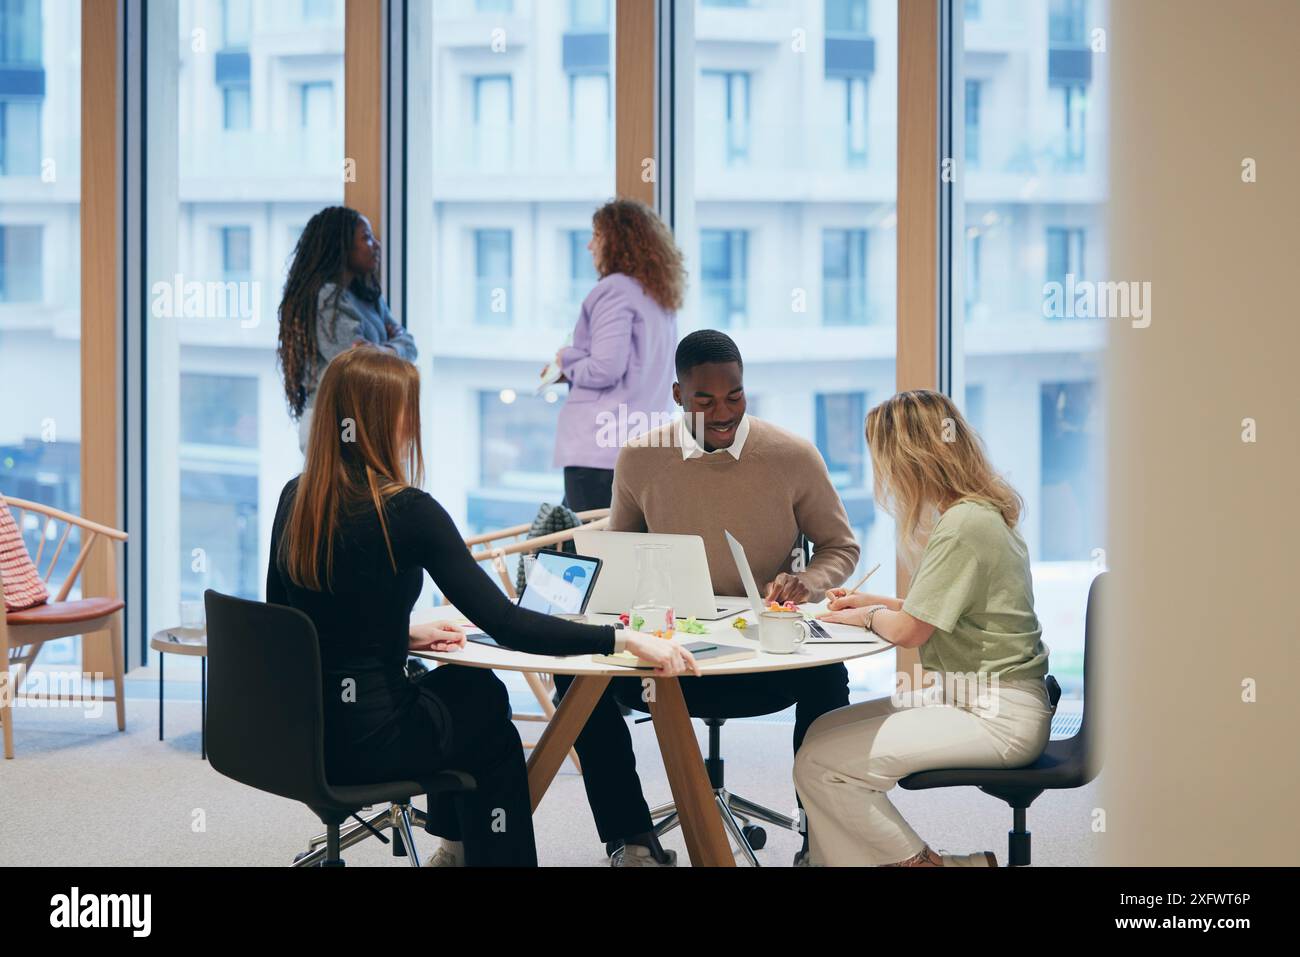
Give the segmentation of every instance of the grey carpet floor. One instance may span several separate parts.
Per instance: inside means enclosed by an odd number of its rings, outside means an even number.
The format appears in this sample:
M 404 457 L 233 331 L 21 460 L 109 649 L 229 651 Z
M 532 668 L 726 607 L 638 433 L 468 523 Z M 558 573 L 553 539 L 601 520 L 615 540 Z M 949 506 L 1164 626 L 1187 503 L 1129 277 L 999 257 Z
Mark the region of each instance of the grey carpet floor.
M 277 866 L 287 864 L 321 826 L 306 807 L 249 789 L 219 775 L 199 756 L 199 703 L 168 698 L 166 741 L 158 741 L 157 702 L 142 697 L 127 700 L 127 732 L 118 733 L 110 710 L 95 719 L 70 708 L 15 709 L 16 759 L 0 762 L 0 865 Z M 932 846 L 959 852 L 993 849 L 1004 862 L 1011 813 L 1003 804 L 970 788 L 924 793 L 895 790 L 892 795 L 903 814 Z M 722 729 L 728 786 L 735 792 L 788 814 L 795 807 L 789 759 L 790 724 L 737 720 Z M 537 811 L 535 822 L 540 862 L 545 866 L 603 866 L 607 863 L 588 808 L 581 778 L 567 763 Z M 1028 813 L 1037 866 L 1092 864 L 1097 838 L 1089 826 L 1097 799 L 1097 782 L 1084 789 L 1043 795 Z M 632 731 L 647 799 L 653 805 L 670 799 L 652 728 L 641 724 Z M 788 866 L 799 844 L 796 835 L 768 827 L 768 845 L 758 855 L 763 865 Z M 408 866 L 373 839 L 348 850 L 349 866 Z M 678 829 L 664 839 L 686 863 L 684 845 Z M 536 737 L 540 725 L 520 723 L 525 741 Z M 432 839 L 418 832 L 421 857 L 432 851 Z M 704 726 L 696 724 L 702 747 Z

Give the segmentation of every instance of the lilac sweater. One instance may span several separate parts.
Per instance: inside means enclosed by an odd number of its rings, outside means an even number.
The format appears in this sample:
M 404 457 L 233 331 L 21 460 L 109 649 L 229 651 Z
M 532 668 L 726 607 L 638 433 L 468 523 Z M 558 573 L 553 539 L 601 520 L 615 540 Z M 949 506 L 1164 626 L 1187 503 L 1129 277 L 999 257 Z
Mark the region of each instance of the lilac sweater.
M 637 279 L 616 272 L 601 279 L 585 299 L 573 336 L 573 345 L 560 350 L 560 364 L 571 389 L 559 417 L 554 465 L 613 469 L 622 443 L 633 435 L 663 423 L 649 417 L 670 410 L 677 333 L 675 313 L 667 312 L 645 293 Z

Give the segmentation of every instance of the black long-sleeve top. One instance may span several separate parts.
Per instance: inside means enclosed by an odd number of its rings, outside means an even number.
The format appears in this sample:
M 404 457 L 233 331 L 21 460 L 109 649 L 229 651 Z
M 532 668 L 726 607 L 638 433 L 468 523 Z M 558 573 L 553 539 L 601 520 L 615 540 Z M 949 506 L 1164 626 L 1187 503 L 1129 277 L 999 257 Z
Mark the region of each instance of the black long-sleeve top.
M 278 560 L 281 538 L 299 485 L 296 477 L 283 488 L 273 526 L 266 601 L 301 609 L 313 622 L 318 632 L 325 694 L 327 750 L 347 765 L 349 752 L 374 742 L 409 710 L 417 693 L 404 671 L 409 645 L 409 615 L 421 591 L 425 570 L 454 608 L 504 645 L 524 652 L 560 655 L 613 653 L 616 633 L 612 627 L 579 624 L 532 612 L 512 604 L 471 555 L 451 518 L 436 500 L 420 489 L 406 488 L 385 502 L 385 516 L 396 568 L 394 573 L 375 507 L 368 502 L 341 517 L 334 541 L 332 582 L 322 591 L 307 590 L 291 582 Z M 350 678 L 356 683 L 348 689 L 343 683 Z

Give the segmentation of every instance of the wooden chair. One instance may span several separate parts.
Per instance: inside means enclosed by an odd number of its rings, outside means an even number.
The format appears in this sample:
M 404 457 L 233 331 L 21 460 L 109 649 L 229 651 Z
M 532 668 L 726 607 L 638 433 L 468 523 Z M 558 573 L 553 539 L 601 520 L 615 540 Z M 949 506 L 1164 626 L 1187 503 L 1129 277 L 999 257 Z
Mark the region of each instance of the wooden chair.
M 573 528 L 531 539 L 526 537 L 532 526 L 528 523 L 477 535 L 465 540 L 466 545 L 478 562 L 491 562 L 507 594 L 512 600 L 517 599 L 517 592 L 506 562 L 507 556 L 530 554 L 544 548 L 551 548 L 571 540 L 578 529 Z M 515 715 L 515 719 L 521 721 L 549 722 L 556 710 L 552 697 L 555 689 L 554 676 L 550 674 L 524 673 L 524 677 L 542 709 L 542 715 L 526 714 Z M 586 529 L 604 528 L 608 521 L 609 509 L 600 509 L 576 513 Z M 570 759 L 580 774 L 581 766 L 575 750 L 570 749 Z M 525 742 L 524 748 L 535 747 L 535 742 Z
M 33 608 L 0 614 L 0 724 L 3 728 L 5 758 L 14 758 L 12 708 L 15 697 L 46 699 L 64 696 L 47 693 L 18 693 L 11 691 L 21 686 L 41 648 L 47 642 L 66 637 L 91 634 L 106 630 L 110 633 L 112 673 L 104 676 L 115 683 L 115 695 L 80 693 L 73 700 L 115 701 L 118 730 L 125 731 L 124 688 L 124 653 L 121 612 L 125 603 L 116 595 L 116 551 L 113 543 L 127 541 L 127 533 L 35 502 L 0 496 L 12 511 L 19 529 L 24 529 L 27 513 L 42 517 L 39 544 L 33 562 L 39 571 L 48 542 L 57 540 L 44 575 L 47 586 L 74 527 L 80 530 L 81 544 L 69 573 L 50 601 Z M 102 536 L 105 540 L 110 595 L 68 600 L 95 545 Z

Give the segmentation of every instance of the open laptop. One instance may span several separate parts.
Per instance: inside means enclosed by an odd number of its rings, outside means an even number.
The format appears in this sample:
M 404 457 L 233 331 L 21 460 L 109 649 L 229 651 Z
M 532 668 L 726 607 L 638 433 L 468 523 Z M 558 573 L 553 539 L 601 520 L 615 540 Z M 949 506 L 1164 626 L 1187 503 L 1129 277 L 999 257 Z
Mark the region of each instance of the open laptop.
M 736 597 L 719 597 L 714 594 L 703 539 L 697 535 L 683 535 L 619 532 L 600 530 L 577 530 L 574 538 L 575 546 L 580 553 L 598 557 L 603 561 L 604 571 L 591 599 L 591 610 L 598 614 L 619 614 L 629 611 L 635 598 L 636 584 L 636 546 L 643 544 L 668 545 L 672 551 L 669 560 L 674 614 L 677 618 L 695 617 L 699 621 L 714 621 L 739 613 L 749 607 L 745 599 Z
M 832 625 L 828 628 L 818 621 L 806 618 L 809 628 L 808 644 L 873 644 L 882 640 L 872 633 L 852 626 Z M 766 607 L 754 578 L 742 545 L 729 531 L 724 531 L 726 538 L 746 592 L 749 607 L 757 624 L 761 628 L 761 616 Z
M 517 600 L 518 606 L 543 614 L 583 614 L 587 609 L 603 565 L 600 558 L 581 555 L 576 555 L 554 550 L 539 550 L 527 583 Z M 476 627 L 465 628 L 467 639 L 483 644 L 499 644 L 495 639 Z

